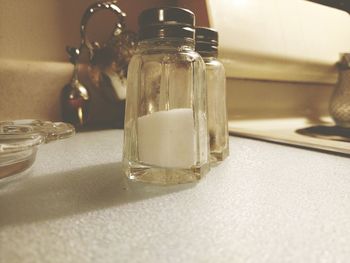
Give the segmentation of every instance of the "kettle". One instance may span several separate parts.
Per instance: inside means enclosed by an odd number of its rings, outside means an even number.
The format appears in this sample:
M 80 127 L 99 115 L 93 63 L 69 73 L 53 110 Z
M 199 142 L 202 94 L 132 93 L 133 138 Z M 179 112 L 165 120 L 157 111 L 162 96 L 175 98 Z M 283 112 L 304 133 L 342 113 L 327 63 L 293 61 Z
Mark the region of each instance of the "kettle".
M 136 49 L 137 41 L 137 36 L 134 32 L 127 30 L 125 23 L 126 14 L 117 6 L 115 1 L 105 1 L 103 2 L 98 2 L 88 6 L 82 17 L 80 27 L 81 43 L 79 48 L 67 47 L 67 51 L 70 57 L 70 61 L 75 65 L 74 70 L 73 77 L 70 84 L 66 85 L 61 95 L 61 100 L 63 120 L 72 123 L 78 128 L 104 127 L 113 128 L 123 128 L 124 122 L 124 113 L 126 93 L 126 84 L 127 70 L 129 62 Z M 117 16 L 117 21 L 114 26 L 112 34 L 106 43 L 91 42 L 88 38 L 86 31 L 88 22 L 93 15 L 102 10 L 108 10 Z M 78 108 L 79 104 L 70 102 L 73 97 L 76 102 L 78 94 L 83 94 L 84 109 Z

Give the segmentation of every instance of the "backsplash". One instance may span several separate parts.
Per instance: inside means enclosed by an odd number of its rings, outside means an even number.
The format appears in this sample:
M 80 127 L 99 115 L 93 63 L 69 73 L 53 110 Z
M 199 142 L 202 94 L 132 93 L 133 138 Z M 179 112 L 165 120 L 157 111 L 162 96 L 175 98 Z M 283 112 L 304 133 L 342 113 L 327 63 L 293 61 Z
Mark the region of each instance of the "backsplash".
M 6 60 L 2 59 L 0 65 L 0 120 L 21 119 L 25 119 L 30 118 L 56 121 L 61 120 L 59 100 L 61 89 L 70 79 L 72 72 L 72 65 L 68 63 L 58 62 L 42 62 L 24 61 Z

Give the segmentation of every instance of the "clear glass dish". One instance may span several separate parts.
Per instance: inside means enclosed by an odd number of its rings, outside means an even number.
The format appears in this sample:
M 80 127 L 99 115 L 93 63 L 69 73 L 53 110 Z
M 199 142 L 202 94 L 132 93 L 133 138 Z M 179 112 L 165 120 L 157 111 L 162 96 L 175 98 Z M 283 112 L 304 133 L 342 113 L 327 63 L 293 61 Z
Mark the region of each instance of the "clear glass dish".
M 68 138 L 74 135 L 75 131 L 74 127 L 70 124 L 59 122 L 55 122 L 35 120 L 17 120 L 13 121 L 0 121 L 0 183 L 10 180 L 15 175 L 20 174 L 30 168 L 34 162 L 39 145 L 57 140 Z

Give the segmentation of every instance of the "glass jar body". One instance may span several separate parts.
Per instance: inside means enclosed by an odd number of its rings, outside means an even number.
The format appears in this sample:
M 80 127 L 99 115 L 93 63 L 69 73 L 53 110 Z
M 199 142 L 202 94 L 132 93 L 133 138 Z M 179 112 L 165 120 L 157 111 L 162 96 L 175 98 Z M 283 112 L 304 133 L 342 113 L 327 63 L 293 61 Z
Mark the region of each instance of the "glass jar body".
M 218 163 L 226 158 L 229 154 L 229 143 L 228 126 L 226 102 L 226 80 L 224 67 L 221 62 L 217 60 L 215 54 L 207 53 L 201 53 L 206 66 L 206 79 L 207 93 L 208 115 L 208 127 L 210 142 L 210 160 L 212 164 Z
M 209 170 L 209 151 L 206 109 L 205 66 L 203 60 L 193 49 L 193 41 L 181 39 L 154 39 L 141 42 L 137 51 L 131 60 L 128 71 L 128 83 L 124 134 L 123 167 L 127 177 L 133 180 L 163 184 L 173 184 L 190 182 L 198 180 Z
M 345 70 L 341 70 L 339 74 L 339 79 L 332 96 L 330 102 L 329 108 L 330 114 L 333 119 L 337 125 L 346 128 L 350 128 L 350 69 Z

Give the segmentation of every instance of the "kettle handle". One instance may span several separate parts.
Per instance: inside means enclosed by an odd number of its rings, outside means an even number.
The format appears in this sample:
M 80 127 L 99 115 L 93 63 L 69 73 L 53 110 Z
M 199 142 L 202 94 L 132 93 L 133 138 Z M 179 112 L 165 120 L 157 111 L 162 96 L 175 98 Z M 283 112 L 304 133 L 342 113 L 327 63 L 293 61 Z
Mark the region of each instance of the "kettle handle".
M 118 35 L 124 30 L 125 26 L 125 20 L 126 14 L 116 5 L 116 1 L 106 1 L 104 2 L 98 2 L 91 5 L 87 8 L 81 20 L 80 30 L 81 38 L 81 46 L 87 46 L 90 51 L 90 56 L 92 53 L 93 47 L 86 34 L 86 32 L 87 24 L 90 18 L 97 12 L 101 10 L 111 10 L 112 12 L 116 14 L 119 20 L 115 27 L 113 31 L 114 36 Z

